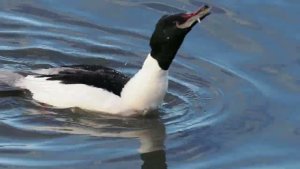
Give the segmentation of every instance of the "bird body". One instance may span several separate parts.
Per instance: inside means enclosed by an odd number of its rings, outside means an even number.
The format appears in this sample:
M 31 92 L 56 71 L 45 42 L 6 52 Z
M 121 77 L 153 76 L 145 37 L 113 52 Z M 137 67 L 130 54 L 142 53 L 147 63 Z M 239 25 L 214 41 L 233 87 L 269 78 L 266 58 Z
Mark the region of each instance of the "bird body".
M 49 78 L 54 77 L 61 72 L 65 72 L 67 71 L 71 74 L 77 75 L 82 71 L 71 68 L 64 68 L 44 69 L 35 71 L 36 75 L 29 75 L 23 78 L 19 79 L 15 86 L 27 89 L 32 93 L 32 97 L 39 102 L 48 104 L 58 108 L 78 107 L 87 110 L 102 112 L 108 112 L 111 114 L 121 114 L 125 116 L 135 115 L 138 111 L 142 114 L 157 108 L 162 101 L 166 93 L 168 85 L 168 78 L 167 80 L 168 70 L 162 70 L 158 65 L 157 61 L 150 55 L 148 55 L 143 66 L 122 88 L 120 95 L 115 94 L 105 89 L 85 84 L 70 84 L 62 83 L 60 79 L 49 80 Z M 121 79 L 118 78 L 114 78 L 115 83 Z M 98 78 L 96 76 L 89 78 Z M 104 79 L 96 79 L 100 81 Z
M 193 13 L 186 13 L 164 16 L 159 20 L 151 37 L 150 42 L 151 51 L 147 57 L 141 69 L 131 78 L 119 72 L 109 68 L 101 66 L 89 65 L 78 65 L 66 66 L 59 68 L 52 68 L 33 71 L 33 73 L 18 79 L 14 85 L 21 88 L 29 90 L 32 94 L 33 99 L 39 102 L 47 104 L 59 108 L 65 108 L 78 107 L 82 109 L 124 116 L 140 115 L 144 115 L 160 106 L 168 89 L 168 70 L 173 60 L 185 37 L 199 20 L 205 18 L 209 13 L 210 8 L 205 6 Z

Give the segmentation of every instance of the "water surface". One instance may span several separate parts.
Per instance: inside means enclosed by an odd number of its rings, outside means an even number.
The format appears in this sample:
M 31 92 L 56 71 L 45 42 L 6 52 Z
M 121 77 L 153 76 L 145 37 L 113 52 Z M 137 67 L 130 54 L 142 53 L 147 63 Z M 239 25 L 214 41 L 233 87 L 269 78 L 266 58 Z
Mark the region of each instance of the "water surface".
M 139 0 L 91 1 L 77 0 L 72 2 L 65 0 L 54 1 L 46 0 L 35 1 L 3 0 L 0 4 L 0 71 L 29 71 L 34 69 L 73 64 L 99 64 L 114 68 L 130 76 L 139 69 L 149 50 L 148 42 L 156 22 L 162 15 L 194 10 L 205 3 L 211 4 L 213 13 L 201 25 L 197 25 L 185 40 L 170 70 L 170 84 L 168 92 L 158 117 L 136 118 L 123 118 L 94 113 L 88 113 L 78 109 L 61 110 L 42 105 L 32 100 L 30 95 L 4 85 L 0 85 L 0 168 L 138 168 L 211 169 L 220 168 L 224 169 L 241 168 L 296 169 L 300 167 L 300 118 L 299 114 L 300 106 L 300 43 L 299 2 L 291 0 L 281 1 L 242 1 L 225 0 L 221 2 L 216 0 L 206 1 L 193 0 L 169 1 L 143 1 Z

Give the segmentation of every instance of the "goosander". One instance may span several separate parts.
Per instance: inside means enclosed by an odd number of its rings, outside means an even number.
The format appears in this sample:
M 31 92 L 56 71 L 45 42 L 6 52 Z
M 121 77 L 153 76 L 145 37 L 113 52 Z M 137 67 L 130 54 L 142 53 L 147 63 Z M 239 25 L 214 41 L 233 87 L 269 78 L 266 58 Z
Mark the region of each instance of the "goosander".
M 144 62 L 142 68 L 131 78 L 113 69 L 97 65 L 79 65 L 65 66 L 58 68 L 42 69 L 34 71 L 34 74 L 24 76 L 15 82 L 15 86 L 25 89 L 30 90 L 33 99 L 39 102 L 59 108 L 68 108 L 77 107 L 85 110 L 106 113 L 123 116 L 145 115 L 152 110 L 157 109 L 161 104 L 167 91 L 168 85 L 168 70 L 173 60 L 185 37 L 198 22 L 210 14 L 210 7 L 205 5 L 192 13 L 183 13 L 171 15 L 165 15 L 160 18 L 151 37 L 150 42 L 151 51 Z

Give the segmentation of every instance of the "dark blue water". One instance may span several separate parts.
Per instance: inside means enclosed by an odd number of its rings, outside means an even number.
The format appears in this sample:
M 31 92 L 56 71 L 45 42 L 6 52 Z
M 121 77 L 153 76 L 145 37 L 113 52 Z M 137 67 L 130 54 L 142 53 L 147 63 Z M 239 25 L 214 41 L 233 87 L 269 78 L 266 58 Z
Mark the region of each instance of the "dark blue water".
M 248 168 L 255 169 L 300 169 L 300 56 L 300 25 L 299 16 L 300 4 L 297 0 L 249 1 L 225 0 L 205 1 L 213 7 L 213 12 L 201 25 L 197 25 L 185 40 L 170 70 L 170 87 L 158 117 L 144 118 L 129 118 L 113 117 L 95 113 L 89 113 L 76 109 L 59 110 L 41 105 L 32 100 L 30 96 L 5 86 L 0 86 L 0 168 L 122 168 L 132 168 L 217 169 Z M 99 64 L 114 68 L 131 76 L 138 70 L 149 51 L 148 41 L 157 20 L 162 15 L 194 10 L 205 2 L 196 0 L 166 1 L 117 0 L 111 1 L 59 0 L 55 1 L 45 0 L 36 1 L 2 0 L 0 4 L 0 71 L 26 71 L 68 64 Z

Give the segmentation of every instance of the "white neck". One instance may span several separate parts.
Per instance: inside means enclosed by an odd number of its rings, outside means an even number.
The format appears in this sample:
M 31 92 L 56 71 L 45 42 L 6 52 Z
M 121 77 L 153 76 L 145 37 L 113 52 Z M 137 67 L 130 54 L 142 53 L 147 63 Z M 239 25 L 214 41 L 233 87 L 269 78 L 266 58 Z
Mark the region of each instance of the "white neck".
M 121 93 L 121 98 L 124 105 L 128 107 L 129 111 L 138 111 L 144 113 L 149 110 L 155 109 L 160 106 L 166 93 L 168 86 L 168 81 L 167 77 L 169 72 L 160 68 L 157 61 L 149 54 L 146 59 L 144 63 L 142 68 L 136 73 L 124 87 Z

